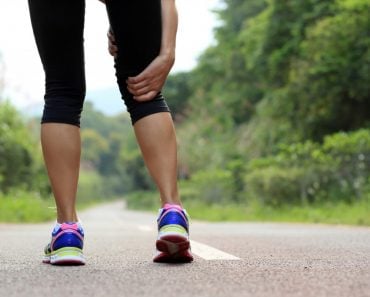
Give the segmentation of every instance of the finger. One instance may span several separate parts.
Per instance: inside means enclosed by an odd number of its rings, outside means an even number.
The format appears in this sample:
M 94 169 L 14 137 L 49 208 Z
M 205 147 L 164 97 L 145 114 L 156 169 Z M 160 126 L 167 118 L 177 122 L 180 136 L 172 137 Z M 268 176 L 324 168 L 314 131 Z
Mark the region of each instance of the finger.
M 148 72 L 145 70 L 141 72 L 141 73 L 134 77 L 128 77 L 127 82 L 129 84 L 134 84 L 139 83 L 149 78 Z
M 109 44 L 116 45 L 116 42 L 114 38 L 113 39 L 108 37 L 108 40 Z
M 151 91 L 143 95 L 138 96 L 134 96 L 134 98 L 135 100 L 143 102 L 144 101 L 149 101 L 153 99 L 158 93 L 158 91 Z
M 127 83 L 128 87 L 129 87 L 134 90 L 135 90 L 141 89 L 147 86 L 152 84 L 152 80 L 146 79 L 137 83 Z
M 108 47 L 108 51 L 111 56 L 113 56 L 117 53 L 110 47 Z
M 144 93 L 148 93 L 150 91 L 157 91 L 161 90 L 165 82 L 165 81 L 159 78 L 155 78 L 147 84 L 141 83 L 140 82 L 140 87 L 138 87 L 139 84 L 135 85 L 127 85 L 127 87 L 133 95 L 140 96 Z
M 140 89 L 133 89 L 128 87 L 127 89 L 131 92 L 130 93 L 134 95 L 135 96 L 141 96 L 146 94 L 150 92 L 150 91 L 154 91 L 156 89 L 150 86 L 146 86 Z
M 115 43 L 116 42 L 114 34 L 111 30 L 110 28 L 107 33 L 107 36 L 110 42 L 111 41 L 113 43 Z
M 163 74 L 151 72 L 147 71 L 146 73 L 144 72 L 135 77 L 129 77 L 126 81 L 127 85 L 135 89 L 143 87 L 145 85 L 151 85 L 158 82 L 159 81 L 163 80 Z
M 113 55 L 117 53 L 118 52 L 118 48 L 117 47 L 113 45 L 109 45 L 108 50 L 111 55 Z
M 116 44 L 116 40 L 115 39 L 113 35 L 113 37 L 108 35 L 108 39 L 110 43 L 115 44 Z

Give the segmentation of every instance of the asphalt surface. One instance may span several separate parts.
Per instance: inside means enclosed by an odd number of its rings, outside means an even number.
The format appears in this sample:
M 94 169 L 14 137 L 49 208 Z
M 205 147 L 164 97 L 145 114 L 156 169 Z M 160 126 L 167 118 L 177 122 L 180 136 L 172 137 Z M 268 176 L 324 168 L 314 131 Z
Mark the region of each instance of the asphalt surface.
M 76 267 L 67 266 L 59 267 L 41 263 L 43 249 L 49 238 L 53 223 L 26 225 L 0 224 L 0 297 L 23 296 L 129 296 L 172 297 L 193 296 L 197 297 L 208 296 L 246 297 L 273 296 L 332 296 L 355 297 L 370 296 L 370 228 L 296 224 L 236 223 L 218 223 L 192 222 L 191 229 L 191 236 L 194 241 L 195 262 L 188 264 L 156 264 L 151 261 L 153 254 L 156 235 L 155 226 L 155 214 L 129 211 L 125 210 L 122 203 L 112 203 L 91 209 L 80 214 L 86 232 L 85 251 L 88 265 Z M 221 259 L 217 259 L 217 251 L 222 251 Z

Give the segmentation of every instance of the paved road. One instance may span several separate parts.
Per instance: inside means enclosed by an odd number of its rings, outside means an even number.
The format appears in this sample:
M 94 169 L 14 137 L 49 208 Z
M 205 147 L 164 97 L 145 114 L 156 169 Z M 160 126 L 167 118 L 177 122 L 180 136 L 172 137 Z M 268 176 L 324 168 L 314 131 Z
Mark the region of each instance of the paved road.
M 193 222 L 191 231 L 195 261 L 190 264 L 175 265 L 151 263 L 155 236 L 154 214 L 135 212 L 124 210 L 123 204 L 116 202 L 88 210 L 81 214 L 86 233 L 86 249 L 87 265 L 82 267 L 56 267 L 41 263 L 41 256 L 44 244 L 49 240 L 51 224 L 21 225 L 0 225 L 0 297 L 23 296 L 105 296 L 148 296 L 152 297 L 213 296 L 241 297 L 278 296 L 332 296 L 355 297 L 370 296 L 370 228 L 360 228 L 289 224 L 231 223 L 213 223 Z

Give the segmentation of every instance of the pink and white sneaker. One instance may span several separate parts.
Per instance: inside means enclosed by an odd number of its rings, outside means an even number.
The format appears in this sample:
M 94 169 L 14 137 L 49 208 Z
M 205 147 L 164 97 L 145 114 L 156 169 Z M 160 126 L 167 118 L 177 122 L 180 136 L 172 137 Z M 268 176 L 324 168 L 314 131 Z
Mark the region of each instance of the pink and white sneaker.
M 55 265 L 85 265 L 85 259 L 82 252 L 84 240 L 84 232 L 82 227 L 80 223 L 75 223 L 67 222 L 60 224 L 56 224 L 52 232 L 52 238 L 50 243 L 45 247 L 44 252 L 44 257 L 43 262 Z
M 158 225 L 158 237 L 156 243 L 156 254 L 153 259 L 154 262 L 171 263 L 184 263 L 193 261 L 193 257 L 191 251 L 189 237 L 189 220 L 185 209 L 182 209 L 179 205 L 165 204 L 163 208 L 159 210 L 159 213 L 157 221 Z

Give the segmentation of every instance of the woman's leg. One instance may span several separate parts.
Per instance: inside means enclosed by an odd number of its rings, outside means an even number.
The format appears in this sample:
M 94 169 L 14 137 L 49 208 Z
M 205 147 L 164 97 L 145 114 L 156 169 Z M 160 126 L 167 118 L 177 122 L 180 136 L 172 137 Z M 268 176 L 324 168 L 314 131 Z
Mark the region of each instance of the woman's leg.
M 81 148 L 79 121 L 85 94 L 85 86 L 83 44 L 83 33 L 85 4 L 84 0 L 65 0 L 61 1 L 47 0 L 29 0 L 29 5 L 32 24 L 35 37 L 40 56 L 45 70 L 45 103 L 42 121 L 41 136 L 44 157 L 57 207 L 57 219 L 58 223 L 67 222 L 74 222 L 78 220 L 75 207 Z
M 177 189 L 177 152 L 175 131 L 170 113 L 166 103 L 160 92 L 150 101 L 137 101 L 133 99 L 133 95 L 127 90 L 126 79 L 138 75 L 159 55 L 160 51 L 162 29 L 161 8 L 161 0 L 139 0 L 131 1 L 107 0 L 106 2 L 111 25 L 118 49 L 115 61 L 118 83 L 132 120 L 137 138 L 146 164 L 159 190 L 162 202 L 162 206 L 157 220 L 158 226 L 158 236 L 156 242 L 156 253 L 153 259 L 154 262 L 189 262 L 193 260 L 190 250 L 189 231 L 189 224 L 186 211 L 182 208 Z
M 76 210 L 76 196 L 79 171 L 81 145 L 80 140 L 80 129 L 73 125 L 57 123 L 43 123 L 41 129 L 41 138 L 44 158 L 56 203 L 57 211 L 57 222 L 61 223 L 66 222 L 78 222 Z
M 135 133 L 147 167 L 157 186 L 160 193 L 161 200 L 163 205 L 167 203 L 182 205 L 178 194 L 177 181 L 177 147 L 175 131 L 172 120 L 171 115 L 168 113 L 161 112 L 147 116 L 141 119 L 134 124 Z
M 181 205 L 177 188 L 177 149 L 175 132 L 171 116 L 165 100 L 160 92 L 152 101 L 140 102 L 134 100 L 132 95 L 127 91 L 126 78 L 137 75 L 149 65 L 158 55 L 160 51 L 162 22 L 161 21 L 161 0 L 145 0 L 123 1 L 110 0 L 106 1 L 111 27 L 114 34 L 118 50 L 115 62 L 118 83 L 124 100 L 129 111 L 134 125 L 135 133 L 147 167 L 156 184 L 159 191 L 163 205 L 167 203 Z

